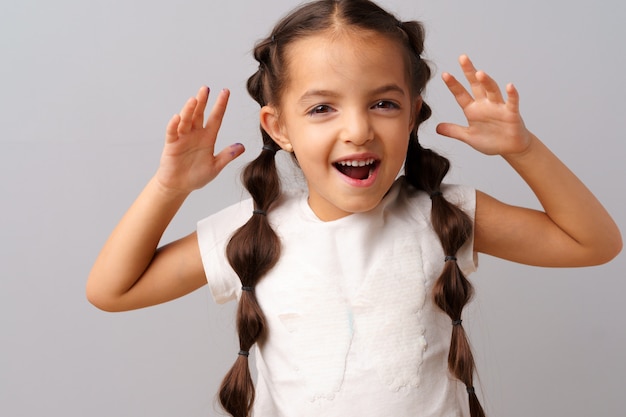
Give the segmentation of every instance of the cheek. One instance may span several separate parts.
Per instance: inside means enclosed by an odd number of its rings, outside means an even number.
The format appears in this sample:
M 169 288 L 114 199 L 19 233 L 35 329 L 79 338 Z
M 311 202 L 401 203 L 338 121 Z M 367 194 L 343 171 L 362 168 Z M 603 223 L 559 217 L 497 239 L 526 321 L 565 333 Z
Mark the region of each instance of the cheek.
M 411 132 L 410 126 L 403 124 L 396 124 L 396 125 L 388 127 L 387 132 L 389 132 L 390 143 L 393 143 L 394 150 L 395 148 L 407 150 L 406 149 L 408 146 L 409 141 Z
M 408 148 L 410 132 L 406 131 L 401 131 L 403 132 L 398 132 L 397 140 L 394 140 L 391 146 L 391 155 L 396 165 L 400 165 L 404 163 L 406 156 Z
M 317 172 L 321 169 L 323 169 L 329 165 L 328 160 L 328 156 L 320 146 L 304 146 L 300 145 L 300 147 L 294 149 L 294 154 L 301 170 L 306 174 L 313 172 Z
M 328 160 L 330 150 L 334 143 L 332 135 L 328 131 L 317 126 L 309 127 L 299 126 L 297 130 L 292 131 L 291 142 L 294 152 L 302 162 L 306 161 L 317 161 Z

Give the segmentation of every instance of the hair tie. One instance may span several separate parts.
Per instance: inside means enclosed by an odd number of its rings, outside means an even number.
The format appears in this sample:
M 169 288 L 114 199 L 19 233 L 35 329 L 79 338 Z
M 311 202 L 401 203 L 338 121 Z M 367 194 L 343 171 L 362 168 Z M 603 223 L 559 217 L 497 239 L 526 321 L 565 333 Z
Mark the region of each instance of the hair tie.
M 254 209 L 253 212 L 253 214 L 257 214 L 265 216 L 267 215 L 266 211 L 258 209 Z
M 462 319 L 460 319 L 452 321 L 452 325 L 455 326 L 460 326 L 462 323 Z
M 475 394 L 475 390 L 473 386 L 468 386 L 466 389 L 468 394 L 471 395 Z
M 270 145 L 263 145 L 262 147 L 262 151 L 267 151 L 273 153 L 271 154 L 276 154 L 277 150 L 276 148 Z
M 241 350 L 238 353 L 238 355 L 248 357 L 249 355 L 249 351 Z
M 251 292 L 255 289 L 254 288 L 250 286 L 242 286 L 242 291 L 246 291 Z
M 432 192 L 430 195 L 431 200 L 436 197 L 441 196 L 444 194 L 439 190 L 435 190 L 437 191 Z
M 276 39 L 275 35 L 273 34 L 272 33 L 271 39 L 271 43 L 275 43 Z
M 456 256 L 448 255 L 450 256 L 446 256 L 444 259 L 445 262 L 450 261 L 455 261 L 456 263 L 457 259 Z

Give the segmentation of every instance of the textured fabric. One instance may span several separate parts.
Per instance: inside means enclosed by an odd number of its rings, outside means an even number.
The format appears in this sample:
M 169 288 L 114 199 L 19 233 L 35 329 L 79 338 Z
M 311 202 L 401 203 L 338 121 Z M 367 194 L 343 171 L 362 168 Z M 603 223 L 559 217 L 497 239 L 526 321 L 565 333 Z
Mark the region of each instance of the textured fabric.
M 256 294 L 268 322 L 269 334 L 263 345 L 256 348 L 256 359 L 258 371 L 255 416 L 316 416 L 391 416 L 454 417 L 463 415 L 464 402 L 457 399 L 465 388 L 448 374 L 447 361 L 451 331 L 450 319 L 433 304 L 431 295 L 432 285 L 442 270 L 445 256 L 430 223 L 431 202 L 429 196 L 414 190 L 402 178 L 397 181 L 379 206 L 370 212 L 353 214 L 335 221 L 321 222 L 307 205 L 305 192 L 286 193 L 267 216 L 282 241 L 282 253 L 279 262 L 257 285 Z M 214 299 L 220 303 L 238 299 L 241 293 L 241 283 L 225 258 L 225 246 L 233 232 L 251 216 L 252 204 L 248 199 L 198 223 L 198 239 L 209 286 Z M 475 192 L 472 188 L 448 185 L 442 189 L 447 199 L 458 204 L 474 219 Z M 471 238 L 457 254 L 458 263 L 466 275 L 474 271 L 476 265 Z

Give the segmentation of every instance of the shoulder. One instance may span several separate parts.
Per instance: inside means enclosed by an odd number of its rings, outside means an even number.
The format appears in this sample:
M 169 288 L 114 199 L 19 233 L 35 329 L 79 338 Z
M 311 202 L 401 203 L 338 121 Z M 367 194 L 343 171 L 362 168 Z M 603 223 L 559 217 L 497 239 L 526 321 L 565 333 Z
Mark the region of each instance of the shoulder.
M 241 284 L 237 275 L 228 261 L 226 254 L 226 248 L 234 232 L 246 223 L 253 215 L 253 203 L 251 199 L 245 199 L 201 220 L 197 224 L 197 241 L 205 273 L 211 294 L 216 302 L 221 303 L 237 299 L 240 290 Z M 273 206 L 267 215 L 271 223 L 281 223 L 297 224 L 298 212 L 302 199 L 303 192 L 285 192 Z
M 198 221 L 197 226 L 198 239 L 201 247 L 205 249 L 228 240 L 236 230 L 247 222 L 253 214 L 253 202 L 251 198 L 247 198 L 223 209 Z M 302 202 L 305 197 L 305 193 L 301 190 L 289 190 L 283 192 L 278 200 L 272 207 L 267 216 L 274 227 L 278 225 L 274 223 L 281 223 L 294 215 L 294 213 L 298 213 Z
M 246 220 L 252 215 L 253 205 L 251 199 L 245 199 L 204 218 L 197 223 L 197 229 L 199 237 L 210 234 L 213 235 L 222 235 L 226 233 L 230 234 L 238 227 L 245 223 Z
M 407 206 L 412 212 L 416 211 L 425 215 L 430 216 L 430 212 L 432 207 L 432 201 L 429 195 L 425 191 L 416 189 L 406 181 L 405 177 L 400 177 L 393 186 L 390 192 L 390 197 L 395 198 L 399 204 Z M 446 199 L 460 208 L 472 217 L 474 217 L 476 205 L 476 189 L 470 186 L 459 184 L 449 184 L 445 183 L 441 185 L 441 191 Z
M 456 205 L 463 210 L 474 217 L 476 205 L 476 189 L 467 185 L 455 184 L 442 184 L 441 190 L 447 200 Z

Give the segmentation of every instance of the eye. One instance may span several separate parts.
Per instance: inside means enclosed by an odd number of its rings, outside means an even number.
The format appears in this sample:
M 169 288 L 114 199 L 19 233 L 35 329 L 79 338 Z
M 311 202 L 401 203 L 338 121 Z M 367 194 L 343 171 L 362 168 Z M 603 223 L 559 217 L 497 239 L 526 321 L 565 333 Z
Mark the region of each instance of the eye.
M 392 110 L 399 109 L 399 105 L 394 102 L 387 100 L 380 100 L 373 105 L 372 108 L 375 109 Z
M 316 115 L 329 113 L 333 111 L 333 110 L 330 106 L 323 104 L 314 107 L 310 110 L 309 110 L 308 114 L 312 116 Z

